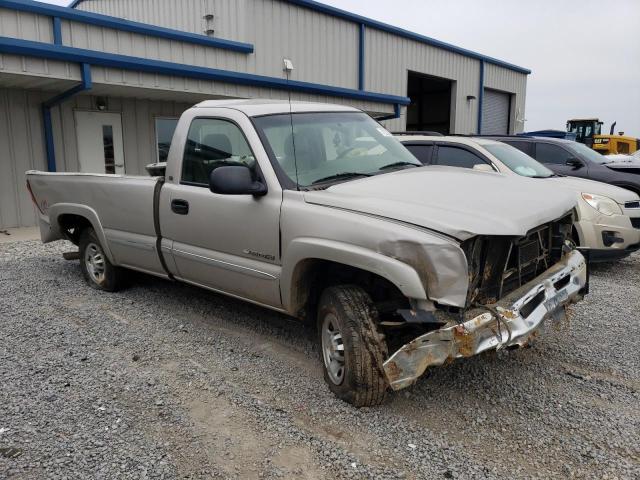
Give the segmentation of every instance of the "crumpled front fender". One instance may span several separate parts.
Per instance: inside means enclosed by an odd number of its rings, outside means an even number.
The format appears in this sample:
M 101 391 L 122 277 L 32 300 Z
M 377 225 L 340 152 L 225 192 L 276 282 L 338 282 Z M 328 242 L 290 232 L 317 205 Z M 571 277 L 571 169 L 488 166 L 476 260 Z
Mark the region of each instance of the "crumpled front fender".
M 429 366 L 440 365 L 451 359 L 473 356 L 487 350 L 525 345 L 536 333 L 542 323 L 550 317 L 563 318 L 565 305 L 580 300 L 585 292 L 588 281 L 587 263 L 580 252 L 572 251 L 562 260 L 542 274 L 513 292 L 494 305 L 488 306 L 487 310 L 471 319 L 462 323 L 452 322 L 439 329 L 420 336 L 403 346 L 384 362 L 383 367 L 388 384 L 392 389 L 397 390 L 410 386 L 422 375 Z

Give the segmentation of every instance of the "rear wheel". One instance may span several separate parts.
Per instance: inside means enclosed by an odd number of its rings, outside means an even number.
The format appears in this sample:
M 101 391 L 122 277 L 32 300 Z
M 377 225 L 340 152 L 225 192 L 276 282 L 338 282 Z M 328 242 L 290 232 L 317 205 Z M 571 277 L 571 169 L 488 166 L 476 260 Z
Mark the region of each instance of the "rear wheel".
M 116 267 L 109 261 L 99 240 L 95 232 L 92 228 L 87 228 L 81 232 L 79 243 L 80 263 L 82 272 L 88 284 L 92 287 L 101 290 L 114 292 L 123 287 L 123 274 L 122 269 Z
M 376 312 L 370 297 L 361 287 L 349 285 L 328 287 L 321 296 L 318 308 L 318 329 L 325 380 L 334 394 L 343 400 L 358 407 L 379 405 L 386 398 L 387 385 L 382 369 L 382 365 L 387 356 L 387 347 L 383 335 L 378 332 L 375 322 Z

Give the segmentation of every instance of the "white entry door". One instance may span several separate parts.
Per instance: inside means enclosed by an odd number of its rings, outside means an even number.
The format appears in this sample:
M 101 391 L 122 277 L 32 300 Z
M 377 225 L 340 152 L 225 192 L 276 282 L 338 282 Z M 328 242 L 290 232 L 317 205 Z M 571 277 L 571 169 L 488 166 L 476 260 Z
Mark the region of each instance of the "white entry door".
M 75 118 L 80 172 L 92 173 L 125 174 L 121 115 L 117 113 L 86 111 L 75 111 Z

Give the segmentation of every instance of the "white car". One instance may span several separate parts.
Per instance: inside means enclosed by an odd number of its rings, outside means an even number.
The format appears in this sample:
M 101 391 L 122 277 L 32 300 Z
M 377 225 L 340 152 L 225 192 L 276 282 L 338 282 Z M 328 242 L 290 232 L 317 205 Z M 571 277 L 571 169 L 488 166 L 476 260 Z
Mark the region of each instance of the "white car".
M 556 182 L 559 187 L 567 189 L 575 193 L 577 199 L 576 220 L 574 224 L 574 240 L 581 247 L 590 249 L 590 259 L 595 262 L 624 258 L 640 248 L 640 197 L 635 193 L 625 189 L 597 181 L 557 175 L 539 162 L 514 147 L 498 141 L 477 137 L 438 136 L 415 135 L 410 133 L 396 134 L 397 138 L 425 165 L 446 165 L 490 172 L 499 172 L 506 175 L 517 175 L 539 179 L 546 182 Z
M 640 150 L 638 150 L 632 154 L 611 154 L 604 156 L 608 161 L 625 162 L 631 162 L 633 163 L 640 162 Z

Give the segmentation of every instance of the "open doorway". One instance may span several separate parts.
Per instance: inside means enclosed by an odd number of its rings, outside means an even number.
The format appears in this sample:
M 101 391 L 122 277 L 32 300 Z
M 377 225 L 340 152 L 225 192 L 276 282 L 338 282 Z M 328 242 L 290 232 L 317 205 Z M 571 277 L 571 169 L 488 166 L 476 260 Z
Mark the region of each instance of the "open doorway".
M 414 72 L 408 72 L 408 89 L 407 96 L 411 99 L 411 103 L 407 108 L 407 118 L 406 131 L 432 131 L 441 133 L 446 135 L 450 133 L 451 118 L 451 99 L 452 81 L 445 79 L 426 75 Z

